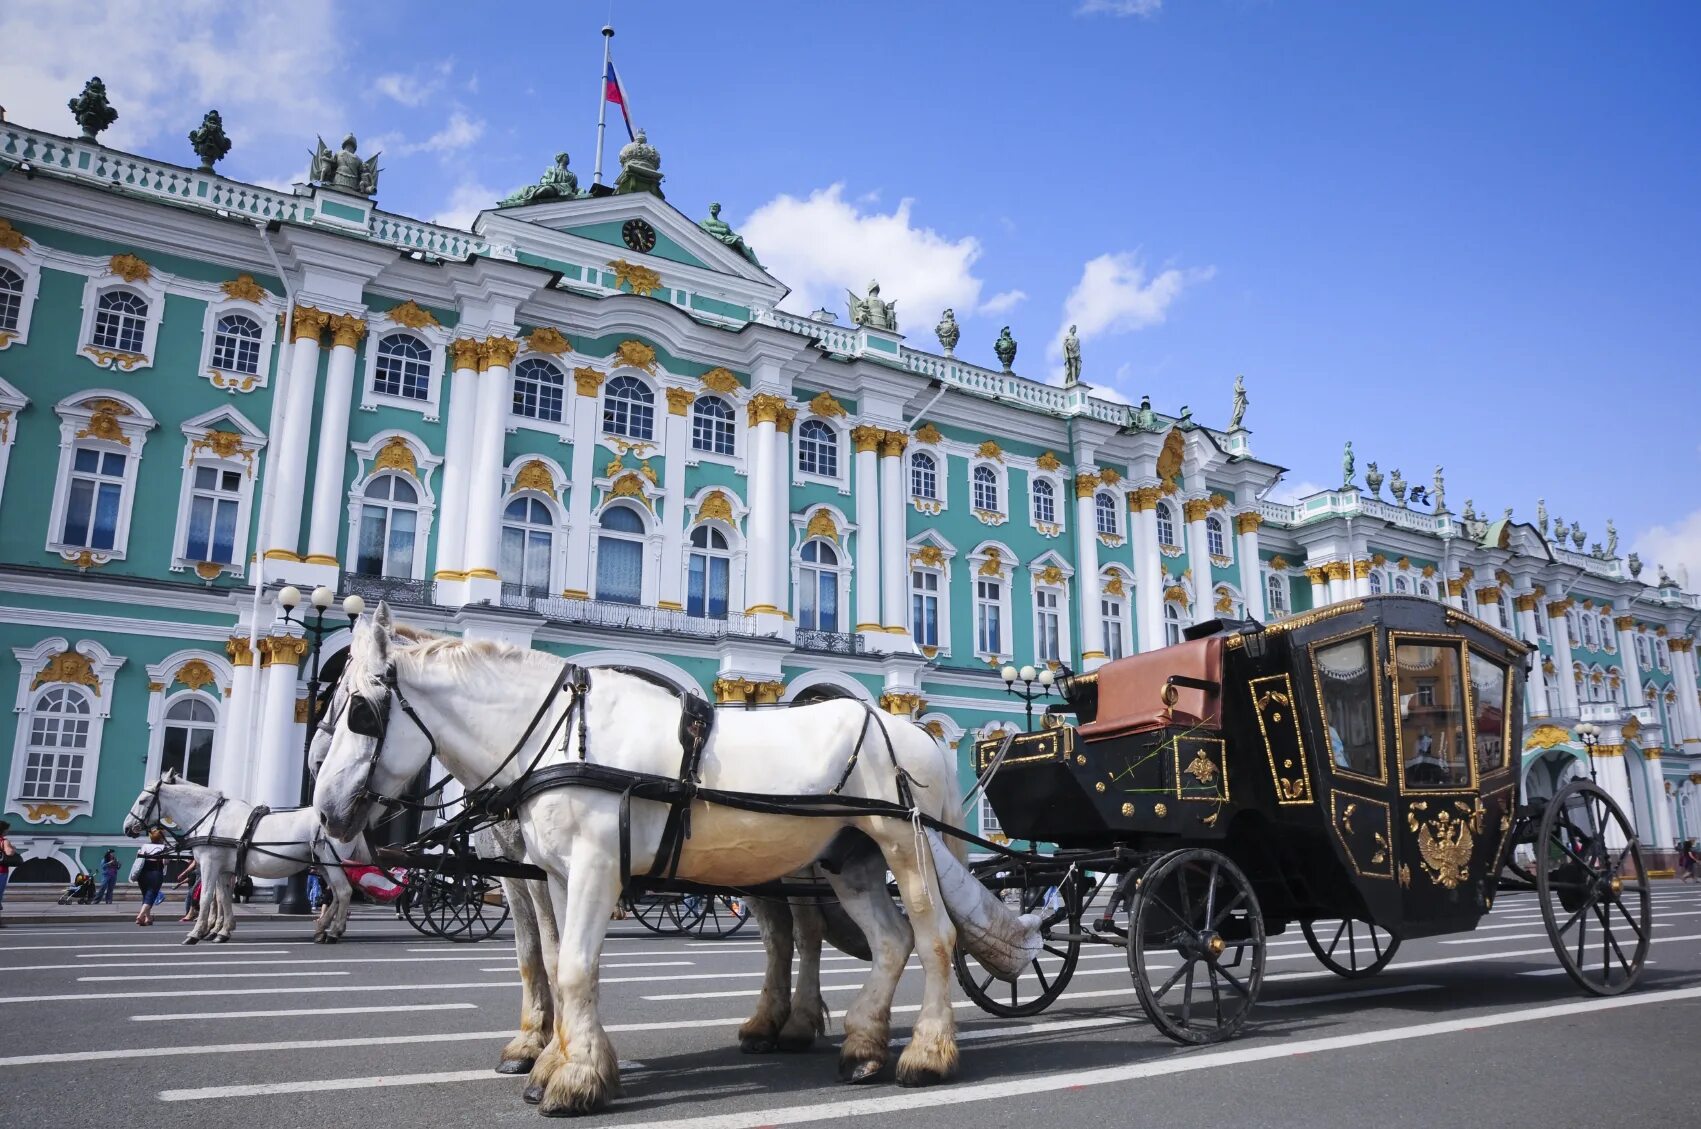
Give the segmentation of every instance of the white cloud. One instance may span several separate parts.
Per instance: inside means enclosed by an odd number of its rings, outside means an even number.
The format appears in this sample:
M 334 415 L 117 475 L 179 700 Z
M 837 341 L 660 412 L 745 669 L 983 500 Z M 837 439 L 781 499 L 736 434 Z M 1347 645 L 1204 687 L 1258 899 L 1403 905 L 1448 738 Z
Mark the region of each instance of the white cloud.
M 1701 510 L 1695 510 L 1671 525 L 1656 525 L 1635 536 L 1631 548 L 1638 553 L 1645 565 L 1643 579 L 1651 581 L 1657 578 L 1658 566 L 1663 565 L 1674 578 L 1685 582 L 1685 569 L 1690 580 L 1685 585 L 1701 580 Z
M 329 0 L 306 0 L 289 6 L 220 4 L 215 0 L 160 0 L 143 6 L 67 4 L 59 0 L 10 0 L 0 7 L 0 42 L 6 43 L 7 65 L 0 81 L 0 100 L 14 122 L 74 135 L 76 131 L 66 105 L 91 75 L 102 75 L 119 118 L 100 138 L 109 145 L 134 151 L 153 150 L 186 164 L 195 161 L 185 137 L 209 107 L 219 109 L 239 155 L 259 138 L 290 138 L 297 146 L 310 147 L 313 128 L 339 128 L 346 118 L 332 92 L 344 76 L 340 27 Z
M 1209 280 L 1215 268 L 1169 268 L 1154 277 L 1148 277 L 1144 266 L 1133 252 L 1106 253 L 1086 262 L 1080 280 L 1065 300 L 1064 315 L 1047 354 L 1053 358 L 1061 356 L 1062 342 L 1069 326 L 1078 325 L 1078 335 L 1083 342 L 1102 335 L 1131 332 L 1163 322 L 1171 305 L 1185 287 Z
M 381 75 L 373 81 L 373 88 L 376 92 L 405 106 L 419 107 L 441 90 L 453 73 L 454 65 L 452 60 L 444 60 L 423 75 L 417 71 L 409 74 L 395 73 Z M 473 81 L 476 86 L 476 76 Z
M 469 230 L 478 214 L 482 211 L 494 208 L 498 200 L 510 193 L 475 182 L 469 181 L 458 184 L 451 192 L 448 200 L 432 218 L 433 223 Z
M 1279 504 L 1291 505 L 1303 498 L 1327 491 L 1330 487 L 1307 480 L 1295 481 L 1283 479 L 1275 487 L 1268 496 L 1270 500 Z
M 1104 14 L 1119 17 L 1137 16 L 1147 18 L 1154 16 L 1161 10 L 1162 0 L 1082 0 L 1076 10 L 1077 15 Z
M 995 294 L 980 306 L 978 312 L 984 315 L 996 315 L 1009 311 L 1028 297 L 1026 293 L 1019 289 L 1013 289 Z
M 971 270 L 982 251 L 979 241 L 971 236 L 953 240 L 929 228 L 912 224 L 912 200 L 904 198 L 890 214 L 873 210 L 874 200 L 866 196 L 854 202 L 844 199 L 844 184 L 835 184 L 801 199 L 784 194 L 757 208 L 738 228 L 757 250 L 769 271 L 794 287 L 784 306 L 803 313 L 824 305 L 843 314 L 847 287 L 861 294 L 869 279 L 880 280 L 883 299 L 899 302 L 899 324 L 915 330 L 932 323 L 947 306 L 965 312 L 975 310 L 984 284 Z
M 471 119 L 463 111 L 455 110 L 444 127 L 423 141 L 410 142 L 403 135 L 390 133 L 371 139 L 366 147 L 372 151 L 395 157 L 404 157 L 427 153 L 451 153 L 465 148 L 476 142 L 484 134 L 485 122 L 481 119 Z

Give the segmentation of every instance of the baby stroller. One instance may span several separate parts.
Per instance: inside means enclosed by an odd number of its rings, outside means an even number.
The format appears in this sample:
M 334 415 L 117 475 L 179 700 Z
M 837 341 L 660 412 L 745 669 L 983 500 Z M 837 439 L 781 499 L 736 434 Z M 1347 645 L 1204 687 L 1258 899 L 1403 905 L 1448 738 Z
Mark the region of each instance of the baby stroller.
M 68 888 L 59 896 L 58 905 L 85 904 L 92 904 L 96 892 L 97 886 L 91 875 L 84 873 L 79 873 Z

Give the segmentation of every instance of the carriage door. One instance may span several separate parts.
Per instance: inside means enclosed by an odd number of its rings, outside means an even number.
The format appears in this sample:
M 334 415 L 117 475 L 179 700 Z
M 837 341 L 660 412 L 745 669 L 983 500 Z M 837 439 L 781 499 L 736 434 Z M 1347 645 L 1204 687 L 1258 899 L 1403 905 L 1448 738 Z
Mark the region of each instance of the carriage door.
M 1312 644 L 1311 655 L 1321 713 L 1322 759 L 1329 783 L 1328 814 L 1330 826 L 1375 920 L 1388 924 L 1398 919 L 1393 796 L 1384 753 L 1384 716 L 1386 696 L 1379 688 L 1385 654 L 1374 625 Z
M 1485 834 L 1485 813 L 1480 801 L 1476 760 L 1473 753 L 1466 645 L 1460 637 L 1388 632 L 1389 659 L 1384 670 L 1392 703 L 1393 760 L 1398 782 L 1395 830 L 1398 877 L 1407 921 L 1440 928 L 1453 918 L 1474 922 L 1483 910 L 1484 874 L 1475 845 Z

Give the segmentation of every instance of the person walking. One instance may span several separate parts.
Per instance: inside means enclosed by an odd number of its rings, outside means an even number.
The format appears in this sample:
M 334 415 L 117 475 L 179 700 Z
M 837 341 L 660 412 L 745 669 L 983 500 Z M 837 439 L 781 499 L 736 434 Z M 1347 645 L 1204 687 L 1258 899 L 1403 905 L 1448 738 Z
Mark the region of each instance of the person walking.
M 10 829 L 9 822 L 0 820 L 0 914 L 3 914 L 5 890 L 8 882 L 11 867 L 21 863 L 20 857 L 6 836 Z M 0 927 L 4 927 L 4 920 L 0 917 Z
M 137 926 L 151 926 L 153 908 L 162 898 L 162 887 L 165 876 L 165 860 L 169 850 L 163 830 L 155 826 L 149 833 L 149 841 L 140 848 L 131 872 L 140 889 L 142 904 L 136 918 Z
M 184 923 L 193 920 L 197 912 L 201 895 L 201 884 L 196 875 L 198 860 L 192 859 L 183 870 L 174 884 L 174 888 L 190 885 L 189 889 L 185 896 L 185 913 L 179 920 Z
M 100 867 L 100 878 L 93 904 L 112 904 L 116 880 L 120 865 L 116 855 L 112 848 L 105 851 Z
M 1695 852 L 1695 841 L 1691 839 L 1685 839 L 1680 843 L 1678 855 L 1678 866 L 1682 876 L 1679 882 L 1684 883 L 1697 881 L 1696 870 L 1697 859 Z

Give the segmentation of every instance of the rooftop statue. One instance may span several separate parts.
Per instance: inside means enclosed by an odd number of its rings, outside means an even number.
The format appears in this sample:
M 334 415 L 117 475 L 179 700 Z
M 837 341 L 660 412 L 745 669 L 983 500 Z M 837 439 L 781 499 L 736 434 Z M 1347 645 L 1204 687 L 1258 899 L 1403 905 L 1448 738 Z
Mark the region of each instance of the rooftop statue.
M 356 137 L 351 133 L 345 137 L 338 151 L 329 150 L 320 136 L 308 177 L 314 183 L 363 196 L 375 194 L 379 171 L 377 164 L 379 154 L 363 161 L 358 155 Z
M 1082 367 L 1081 350 L 1076 326 L 1071 324 L 1063 343 L 1063 349 L 1065 369 L 1065 385 L 1074 385 L 1080 381 Z
M 994 344 L 994 351 L 1002 366 L 1004 373 L 1010 373 L 1017 353 L 1018 347 L 1017 343 L 1011 335 L 1009 326 L 1005 326 L 1001 330 L 1000 334 Z
M 1406 506 L 1406 497 L 1408 486 L 1399 468 L 1395 468 L 1391 474 L 1390 485 L 1391 492 L 1402 507 Z
M 1537 527 L 1544 539 L 1548 536 L 1549 516 L 1544 497 L 1539 499 L 1537 509 Z
M 946 308 L 935 328 L 936 335 L 947 357 L 953 356 L 955 347 L 960 339 L 960 331 L 951 308 Z
M 1243 374 L 1236 376 L 1234 388 L 1234 395 L 1229 430 L 1232 431 L 1240 429 L 1249 401 L 1246 393 Z
M 1627 558 L 1628 566 L 1633 579 L 1638 579 L 1643 569 L 1643 563 L 1637 553 L 1633 552 Z
M 499 205 L 504 207 L 549 201 L 572 199 L 578 195 L 578 178 L 569 168 L 569 153 L 561 152 L 555 155 L 554 163 L 544 171 L 538 183 L 523 187 L 501 200 Z
M 660 160 L 659 151 L 648 143 L 645 131 L 639 128 L 636 132 L 634 139 L 621 149 L 619 155 L 621 170 L 615 182 L 614 190 L 617 194 L 647 192 L 664 199 L 660 186 L 664 176 L 659 172 Z
M 880 299 L 880 287 L 877 281 L 870 280 L 865 298 L 858 298 L 854 293 L 847 291 L 851 323 L 871 328 L 897 332 L 898 326 L 895 311 L 895 301 L 888 302 Z
M 1176 422 L 1176 426 L 1183 430 L 1191 430 L 1198 426 L 1192 418 L 1190 406 L 1184 404 L 1181 409 Z
M 1657 565 L 1658 573 L 1658 582 L 1660 587 L 1670 587 L 1675 585 L 1675 583 L 1665 568 L 1663 564 Z
M 81 140 L 95 142 L 97 134 L 112 124 L 120 115 L 109 103 L 104 82 L 97 76 L 89 78 L 79 96 L 69 100 L 67 104 L 82 132 Z
M 1155 432 L 1157 428 L 1156 415 L 1151 405 L 1149 395 L 1143 396 L 1140 404 L 1134 415 L 1134 422 L 1137 430 L 1145 432 Z
M 1579 523 L 1574 521 L 1571 526 L 1571 537 L 1576 549 L 1580 551 L 1582 549 L 1586 539 L 1586 535 Z
M 1342 459 L 1343 489 L 1352 487 L 1355 475 L 1355 457 L 1352 446 L 1352 441 L 1348 440 L 1345 444 Z
M 187 135 L 192 147 L 201 162 L 198 172 L 212 173 L 214 164 L 227 155 L 232 145 L 224 130 L 220 113 L 216 110 L 209 110 L 204 116 L 201 126 Z
M 1432 498 L 1434 513 L 1446 513 L 1443 474 L 1443 469 L 1442 465 L 1436 465 L 1433 477 Z
M 1380 499 L 1380 489 L 1385 477 L 1379 470 L 1378 465 L 1374 460 L 1367 464 L 1365 480 L 1373 498 Z
M 699 221 L 699 226 L 710 235 L 738 252 L 754 265 L 761 266 L 753 249 L 726 223 L 720 219 L 721 204 L 713 201 L 709 206 L 709 217 Z
M 1506 507 L 1503 512 L 1502 521 L 1510 523 L 1513 518 L 1513 507 Z
M 1613 521 L 1609 519 L 1606 524 L 1607 538 L 1605 549 L 1606 556 L 1610 558 L 1615 557 L 1619 540 L 1619 536 Z

